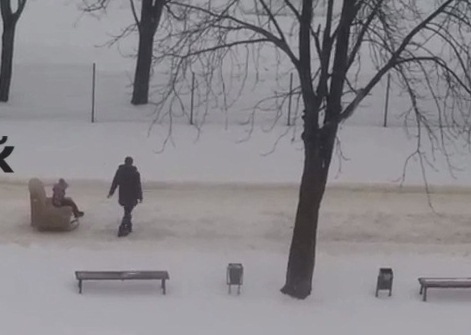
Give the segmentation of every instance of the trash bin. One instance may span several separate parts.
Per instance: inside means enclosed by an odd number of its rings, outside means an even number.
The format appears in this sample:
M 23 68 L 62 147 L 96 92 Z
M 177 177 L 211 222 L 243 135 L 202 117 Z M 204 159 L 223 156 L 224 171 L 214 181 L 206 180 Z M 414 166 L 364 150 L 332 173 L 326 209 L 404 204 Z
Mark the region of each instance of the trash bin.
M 393 274 L 393 272 L 391 268 L 380 268 L 377 280 L 376 295 L 377 298 L 378 296 L 378 292 L 381 290 L 389 290 L 389 296 L 393 295 L 392 294 Z
M 238 263 L 229 263 L 227 267 L 227 283 L 229 291 L 230 294 L 231 292 L 231 286 L 233 285 L 237 285 L 238 287 L 238 292 L 240 295 L 240 286 L 242 285 L 243 281 L 243 268 L 242 264 Z

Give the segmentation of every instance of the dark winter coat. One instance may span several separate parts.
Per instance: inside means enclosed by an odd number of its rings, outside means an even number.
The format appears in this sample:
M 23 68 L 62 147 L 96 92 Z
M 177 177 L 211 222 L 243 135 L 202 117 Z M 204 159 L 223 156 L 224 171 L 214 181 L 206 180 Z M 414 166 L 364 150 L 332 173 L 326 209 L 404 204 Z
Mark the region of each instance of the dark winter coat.
M 110 190 L 109 194 L 113 195 L 117 187 L 119 186 L 119 204 L 122 206 L 135 206 L 138 200 L 142 200 L 142 188 L 140 178 L 140 174 L 135 166 L 122 164 L 118 168 L 115 174 Z
M 66 192 L 68 185 L 63 179 L 60 179 L 58 183 L 54 184 L 53 189 L 52 201 L 53 205 L 58 207 L 62 206 L 62 203 L 65 198 Z

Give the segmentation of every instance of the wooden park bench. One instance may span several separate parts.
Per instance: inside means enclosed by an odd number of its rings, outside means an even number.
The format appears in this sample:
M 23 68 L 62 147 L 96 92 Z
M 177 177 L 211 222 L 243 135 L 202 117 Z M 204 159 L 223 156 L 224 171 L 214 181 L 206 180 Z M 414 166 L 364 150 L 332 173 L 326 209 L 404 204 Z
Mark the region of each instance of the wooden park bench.
M 123 280 L 161 280 L 161 286 L 163 294 L 166 294 L 166 288 L 165 281 L 169 279 L 169 275 L 167 271 L 76 271 L 75 274 L 78 281 L 79 293 L 82 293 L 82 281 L 89 280 Z
M 471 288 L 471 278 L 418 278 L 420 285 L 420 294 L 423 295 L 423 301 L 427 301 L 427 289 L 430 288 Z

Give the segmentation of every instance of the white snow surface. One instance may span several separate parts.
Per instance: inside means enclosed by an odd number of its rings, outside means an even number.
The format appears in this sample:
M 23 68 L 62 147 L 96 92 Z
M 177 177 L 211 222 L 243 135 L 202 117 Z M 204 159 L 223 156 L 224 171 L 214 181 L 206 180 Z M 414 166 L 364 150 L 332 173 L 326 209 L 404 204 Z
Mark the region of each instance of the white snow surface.
M 450 161 L 456 169 L 451 174 L 445 159 L 437 155 L 433 168 L 426 166 L 426 177 L 432 192 L 429 199 L 424 192 L 424 175 L 417 161 L 412 160 L 401 183 L 405 159 L 415 150 L 415 142 L 401 126 L 400 114 L 406 109 L 398 94 L 392 93 L 389 128 L 382 128 L 384 98 L 382 85 L 342 128 L 339 135 L 343 159 L 335 156 L 320 216 L 319 241 L 312 296 L 300 302 L 278 292 L 283 284 L 303 162 L 299 119 L 294 127 L 286 127 L 284 114 L 272 129 L 273 115 L 257 114 L 252 131 L 246 123 L 251 111 L 235 108 L 227 113 L 216 107 L 208 112 L 205 122 L 202 110 L 194 111 L 198 128 L 188 125 L 187 115 L 149 129 L 155 110 L 150 106 L 136 108 L 129 105 L 133 58 L 123 58 L 115 48 L 96 48 L 133 19 L 124 0 L 109 15 L 98 20 L 80 14 L 75 0 L 30 0 L 18 25 L 13 84 L 9 103 L 0 105 L 0 136 L 8 136 L 7 144 L 16 146 L 8 161 L 16 173 L 0 175 L 0 307 L 0 334 L 96 334 L 104 335 L 157 334 L 276 334 L 299 333 L 338 334 L 469 334 L 470 290 L 430 290 L 428 303 L 420 301 L 418 276 L 469 276 L 471 229 L 470 155 L 458 141 Z M 49 195 L 51 184 L 61 176 L 69 181 L 69 193 L 86 213 L 78 229 L 69 233 L 38 233 L 31 228 L 27 180 L 35 176 L 45 181 Z M 126 155 L 132 155 L 142 175 L 145 201 L 135 209 L 135 231 L 125 239 L 115 237 L 122 210 L 115 200 L 106 198 L 113 174 Z M 161 295 L 158 282 L 85 282 L 83 295 L 78 295 L 75 270 L 169 270 L 168 295 Z M 242 262 L 245 272 L 241 296 L 227 294 L 225 269 L 229 262 Z M 394 268 L 393 296 L 373 297 L 379 267 Z M 90 123 L 91 63 L 97 62 L 96 123 Z M 132 37 L 120 46 L 124 54 L 131 54 L 136 42 Z M 240 106 L 257 99 L 266 91 L 257 91 L 243 99 Z M 172 141 L 165 142 L 170 128 Z
M 449 329 L 464 335 L 469 327 L 467 315 L 470 293 L 465 290 L 451 291 L 430 290 L 428 302 L 422 302 L 418 293 L 417 276 L 464 276 L 469 257 L 470 224 L 469 195 L 449 193 L 432 195 L 438 214 L 431 213 L 424 194 L 335 189 L 328 190 L 322 211 L 313 295 L 304 301 L 297 301 L 282 295 L 278 290 L 282 287 L 296 200 L 296 187 L 278 186 L 228 186 L 178 185 L 146 189 L 145 200 L 135 211 L 135 231 L 125 239 L 114 237 L 121 210 L 114 200 L 105 200 L 103 186 L 78 184 L 71 187 L 70 193 L 87 213 L 78 229 L 72 233 L 38 234 L 29 227 L 28 200 L 24 185 L 6 184 L 0 190 L 2 221 L 1 249 L 2 283 L 2 330 L 11 334 L 23 334 L 35 331 L 52 334 L 153 334 L 160 331 L 176 334 L 194 332 L 235 334 L 242 332 L 283 334 L 290 331 L 341 334 L 374 333 L 380 329 L 385 334 L 407 333 L 440 334 Z M 158 282 L 85 282 L 83 294 L 79 296 L 73 273 L 77 270 L 144 270 L 169 270 L 168 295 L 161 295 Z M 225 271 L 228 262 L 241 262 L 244 266 L 244 283 L 240 296 L 227 294 Z M 385 292 L 377 299 L 374 292 L 378 267 L 391 266 L 395 274 L 392 298 Z

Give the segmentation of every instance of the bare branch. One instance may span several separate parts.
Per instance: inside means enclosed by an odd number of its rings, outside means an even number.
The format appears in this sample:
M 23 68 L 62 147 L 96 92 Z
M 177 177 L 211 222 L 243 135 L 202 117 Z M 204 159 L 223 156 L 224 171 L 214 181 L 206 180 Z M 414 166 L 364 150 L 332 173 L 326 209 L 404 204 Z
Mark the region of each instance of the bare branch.
M 366 33 L 370 27 L 372 22 L 378 14 L 384 1 L 385 0 L 378 0 L 367 17 L 365 22 L 361 22 L 361 28 L 357 38 L 352 49 L 349 56 L 347 68 L 350 68 L 356 58 L 361 46 Z
M 378 71 L 364 88 L 360 90 L 355 98 L 345 109 L 341 114 L 340 117 L 341 120 L 350 117 L 355 109 L 358 105 L 371 90 L 381 79 L 388 71 L 394 67 L 400 56 L 403 52 L 409 45 L 413 38 L 426 27 L 428 23 L 432 21 L 434 18 L 443 13 L 443 12 L 454 0 L 447 0 L 439 7 L 429 15 L 426 19 L 422 21 L 407 34 L 398 48 L 394 52 L 391 56 L 388 62 Z
M 22 13 L 25 7 L 27 0 L 18 0 L 18 3 L 17 10 L 14 14 L 15 18 L 15 20 L 18 20 Z
M 290 0 L 283 0 L 286 5 L 292 12 L 298 21 L 300 20 L 301 16 L 300 12 L 297 10 L 291 2 Z
M 138 27 L 140 30 L 140 23 L 136 10 L 134 2 L 134 0 L 129 0 L 130 2 L 131 9 L 132 13 L 135 23 Z

